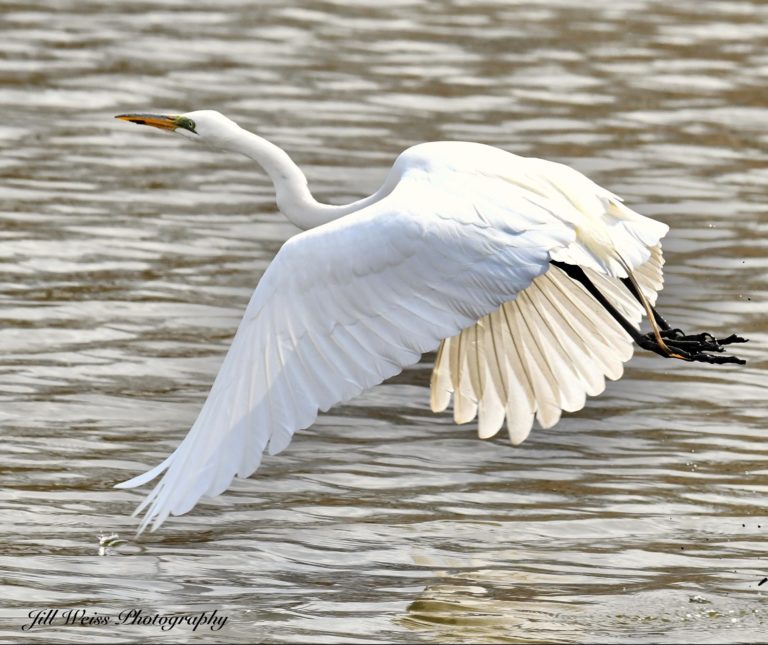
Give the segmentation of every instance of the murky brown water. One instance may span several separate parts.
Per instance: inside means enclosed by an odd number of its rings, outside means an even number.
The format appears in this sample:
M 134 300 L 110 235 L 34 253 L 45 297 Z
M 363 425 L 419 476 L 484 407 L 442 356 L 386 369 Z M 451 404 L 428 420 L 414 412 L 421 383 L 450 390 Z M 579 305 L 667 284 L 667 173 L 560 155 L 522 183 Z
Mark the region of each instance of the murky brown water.
M 0 349 L 0 482 L 1 639 L 37 641 L 424 642 L 681 642 L 764 641 L 768 470 L 766 440 L 766 260 L 768 224 L 768 4 L 756 1 L 695 1 L 384 2 L 69 2 L 0 2 Z M 134 543 L 131 512 L 141 495 L 110 487 L 162 459 L 187 431 L 205 396 L 257 278 L 293 229 L 275 212 L 270 184 L 248 161 L 111 120 L 116 112 L 216 108 L 282 145 L 303 165 L 318 196 L 338 203 L 374 190 L 398 151 L 416 142 L 447 138 L 479 140 L 522 153 L 568 162 L 622 195 L 637 209 L 671 224 L 662 310 L 680 326 L 749 335 L 745 369 L 676 364 L 642 353 L 629 364 L 625 378 L 550 431 L 537 431 L 518 449 L 503 439 L 481 443 L 472 430 L 428 412 L 429 357 L 418 367 L 331 412 L 224 497 Z M 221 632 L 118 624 L 118 612 L 133 608 L 164 614 L 217 610 L 230 619 Z M 83 608 L 112 617 L 112 626 L 52 624 L 21 632 L 29 610 Z M 98 554 L 98 536 L 114 531 L 127 541 Z

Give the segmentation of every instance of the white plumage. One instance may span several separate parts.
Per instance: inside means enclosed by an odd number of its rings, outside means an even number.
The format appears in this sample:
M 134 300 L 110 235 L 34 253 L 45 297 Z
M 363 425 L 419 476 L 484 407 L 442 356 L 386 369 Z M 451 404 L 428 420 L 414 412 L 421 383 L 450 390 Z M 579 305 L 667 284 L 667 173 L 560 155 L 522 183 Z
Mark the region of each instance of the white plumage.
M 595 396 L 605 389 L 605 377 L 615 380 L 621 377 L 624 364 L 633 354 L 632 340 L 603 308 L 598 307 L 583 287 L 569 278 L 558 267 L 552 267 L 544 274 L 539 276 L 513 300 L 506 303 L 457 335 L 442 342 L 436 360 L 431 383 L 431 404 L 434 412 L 446 410 L 453 394 L 455 422 L 465 423 L 478 417 L 480 438 L 489 438 L 497 433 L 506 419 L 510 439 L 515 446 L 527 438 L 535 417 L 544 429 L 557 424 L 562 411 L 574 412 L 584 407 L 586 395 Z M 613 278 L 588 269 L 588 275 L 630 321 L 638 324 L 644 312 L 639 302 Z M 660 246 L 654 246 L 651 258 L 634 273 L 650 302 L 654 303 L 662 284 L 662 259 Z
M 619 280 L 630 268 L 651 303 L 662 284 L 662 257 L 659 242 L 668 227 L 631 211 L 615 196 L 566 166 L 536 159 L 526 159 L 489 146 L 459 142 L 423 143 L 400 154 L 380 192 L 354 204 L 338 207 L 319 204 L 311 198 L 303 175 L 281 150 L 216 113 L 204 111 L 173 117 L 128 114 L 124 119 L 170 129 L 255 158 L 273 178 L 281 211 L 306 230 L 287 241 L 261 278 L 205 404 L 182 444 L 159 467 L 118 486 L 135 487 L 165 474 L 137 511 L 148 508 L 140 530 L 151 523 L 154 530 L 170 515 L 188 512 L 202 497 L 222 494 L 235 476 L 248 477 L 258 468 L 264 451 L 274 454 L 286 448 L 296 430 L 311 426 L 319 412 L 351 398 L 418 361 L 423 353 L 438 349 L 431 385 L 431 408 L 444 411 L 453 397 L 454 419 L 461 424 L 478 417 L 480 437 L 494 436 L 505 422 L 513 444 L 526 439 L 535 417 L 544 428 L 555 425 L 562 412 L 582 409 L 586 396 L 602 392 L 606 378 L 618 379 L 633 350 L 630 336 L 583 288 L 549 260 L 581 265 L 599 288 L 627 318 L 637 323 L 645 311 Z

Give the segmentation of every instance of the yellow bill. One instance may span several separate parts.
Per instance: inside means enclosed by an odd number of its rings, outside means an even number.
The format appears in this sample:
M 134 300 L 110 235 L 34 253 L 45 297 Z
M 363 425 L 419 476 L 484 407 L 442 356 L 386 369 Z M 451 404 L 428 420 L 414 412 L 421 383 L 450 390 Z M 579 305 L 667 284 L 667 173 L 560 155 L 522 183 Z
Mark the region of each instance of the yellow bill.
M 179 125 L 178 121 L 179 115 L 142 114 L 131 114 L 117 115 L 115 118 L 133 123 L 155 127 L 160 129 L 174 131 Z

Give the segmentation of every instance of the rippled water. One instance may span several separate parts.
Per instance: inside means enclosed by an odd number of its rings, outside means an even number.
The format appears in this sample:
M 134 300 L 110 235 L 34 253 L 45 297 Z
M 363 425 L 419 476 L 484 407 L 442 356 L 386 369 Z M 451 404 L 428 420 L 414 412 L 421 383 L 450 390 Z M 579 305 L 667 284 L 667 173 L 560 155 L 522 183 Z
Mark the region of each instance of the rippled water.
M 764 641 L 768 470 L 765 441 L 768 142 L 768 5 L 757 1 L 694 1 L 382 2 L 108 2 L 0 2 L 0 350 L 1 639 L 51 642 L 146 640 L 412 642 L 681 642 Z M 318 196 L 339 203 L 375 189 L 398 151 L 424 139 L 470 139 L 569 163 L 673 227 L 665 245 L 668 264 L 661 308 L 678 326 L 749 335 L 746 368 L 675 364 L 641 352 L 605 394 L 515 449 L 504 439 L 480 442 L 473 430 L 427 410 L 430 360 L 324 416 L 282 455 L 268 459 L 254 478 L 135 543 L 130 515 L 141 494 L 111 487 L 162 459 L 183 436 L 205 396 L 257 278 L 293 229 L 276 213 L 270 184 L 248 161 L 111 119 L 117 112 L 217 108 L 285 147 L 305 169 Z M 213 611 L 229 619 L 221 631 L 119 624 L 118 613 L 135 607 L 149 615 Z M 22 633 L 29 611 L 76 608 L 112 617 L 114 625 L 64 625 L 62 616 Z M 113 533 L 123 539 L 99 550 L 99 536 Z

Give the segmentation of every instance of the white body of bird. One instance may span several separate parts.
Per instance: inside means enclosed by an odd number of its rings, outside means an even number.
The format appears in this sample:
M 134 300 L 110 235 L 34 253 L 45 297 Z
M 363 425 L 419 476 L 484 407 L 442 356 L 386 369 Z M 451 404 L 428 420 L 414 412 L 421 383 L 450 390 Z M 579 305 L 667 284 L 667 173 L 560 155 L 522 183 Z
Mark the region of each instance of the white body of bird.
M 119 486 L 132 488 L 164 475 L 136 512 L 149 507 L 140 530 L 190 510 L 204 496 L 219 496 L 236 476 L 248 477 L 258 468 L 265 450 L 273 455 L 286 447 L 297 430 L 311 426 L 318 414 L 417 363 L 424 352 L 438 350 L 431 385 L 431 408 L 444 411 L 453 397 L 455 421 L 463 424 L 479 416 L 479 436 L 492 437 L 506 423 L 513 444 L 525 440 L 536 417 L 543 428 L 556 424 L 563 410 L 574 411 L 605 388 L 605 378 L 618 379 L 633 350 L 632 339 L 585 291 L 550 260 L 580 266 L 627 318 L 639 324 L 644 309 L 620 281 L 630 270 L 651 305 L 662 286 L 662 256 L 659 242 L 668 226 L 632 212 L 620 199 L 570 167 L 542 160 L 523 158 L 491 146 L 462 142 L 438 142 L 417 145 L 400 154 L 379 192 L 345 207 L 320 204 L 311 197 L 304 175 L 282 150 L 217 113 L 203 110 L 177 117 L 129 115 L 120 118 L 172 130 L 217 147 L 244 153 L 259 163 L 274 181 L 279 209 L 304 231 L 286 242 L 262 276 L 200 414 L 180 446 L 159 466 Z

